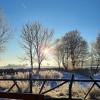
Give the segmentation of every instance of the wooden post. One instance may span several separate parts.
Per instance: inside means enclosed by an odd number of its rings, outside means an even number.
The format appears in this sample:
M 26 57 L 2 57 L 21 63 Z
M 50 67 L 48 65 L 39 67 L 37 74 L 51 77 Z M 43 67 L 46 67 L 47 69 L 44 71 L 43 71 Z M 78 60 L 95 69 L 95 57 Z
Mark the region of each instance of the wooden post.
M 32 73 L 29 74 L 30 84 L 30 93 L 32 93 Z
M 74 74 L 72 74 L 72 75 L 69 86 L 69 100 L 72 100 L 72 87 L 74 78 Z

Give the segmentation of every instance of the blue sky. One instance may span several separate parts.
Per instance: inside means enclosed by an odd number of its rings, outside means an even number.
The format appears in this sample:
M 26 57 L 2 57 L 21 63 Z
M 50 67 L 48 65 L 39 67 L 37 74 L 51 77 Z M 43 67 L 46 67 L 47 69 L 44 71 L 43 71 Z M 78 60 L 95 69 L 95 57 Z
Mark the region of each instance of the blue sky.
M 40 21 L 44 26 L 49 28 L 50 29 L 54 29 L 55 33 L 55 38 L 59 38 L 65 34 L 63 33 L 70 31 L 74 29 L 78 29 L 81 33 L 82 36 L 90 43 L 94 41 L 95 41 L 97 35 L 100 31 L 100 0 L 0 0 L 0 7 L 2 8 L 7 19 L 9 24 L 10 24 L 14 34 L 14 39 L 12 40 L 8 43 L 6 52 L 2 54 L 3 56 L 1 62 L 2 60 L 2 64 L 15 63 L 17 63 L 19 60 L 16 58 L 23 54 L 21 53 L 23 52 L 19 45 L 21 31 L 22 29 L 22 27 L 25 23 L 33 21 Z

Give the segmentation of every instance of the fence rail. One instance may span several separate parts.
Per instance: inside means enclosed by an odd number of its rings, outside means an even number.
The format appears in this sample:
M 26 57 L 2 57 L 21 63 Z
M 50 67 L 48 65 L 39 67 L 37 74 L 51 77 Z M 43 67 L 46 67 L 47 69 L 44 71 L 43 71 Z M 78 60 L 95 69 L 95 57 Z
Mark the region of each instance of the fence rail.
M 69 91 L 68 89 L 69 93 L 68 100 L 74 100 L 72 96 L 73 84 L 73 83 L 78 82 L 85 82 L 89 83 L 89 82 L 93 83 L 91 87 L 84 97 L 83 99 L 85 100 L 95 85 L 96 86 L 100 89 L 100 83 L 99 85 L 100 81 L 99 79 L 92 79 L 94 78 L 90 76 L 90 79 L 76 79 L 74 78 L 74 74 L 73 74 L 70 79 L 35 79 L 31 77 L 32 78 L 26 78 L 22 79 L 24 78 L 17 79 L 13 78 L 9 79 L 0 79 L 0 81 L 13 81 L 13 85 L 9 88 L 7 92 L 10 92 L 13 88 L 15 85 L 18 89 L 20 94 L 21 92 L 21 90 L 17 82 L 20 81 L 29 81 L 30 83 L 33 82 L 38 81 L 42 81 L 42 85 L 40 89 L 39 94 L 40 96 L 42 94 L 43 95 L 57 88 L 58 88 L 63 85 L 67 83 L 68 81 L 69 85 Z M 52 81 L 63 82 L 54 87 L 46 91 L 42 92 L 46 83 L 47 82 L 50 81 Z M 32 84 L 30 84 L 30 93 L 32 93 Z M 78 100 L 78 99 L 79 98 L 75 99 Z
M 44 96 L 43 95 L 35 94 L 30 94 L 26 93 L 22 94 L 16 93 L 6 93 L 0 92 L 0 97 L 4 98 L 15 99 L 29 100 L 44 100 Z

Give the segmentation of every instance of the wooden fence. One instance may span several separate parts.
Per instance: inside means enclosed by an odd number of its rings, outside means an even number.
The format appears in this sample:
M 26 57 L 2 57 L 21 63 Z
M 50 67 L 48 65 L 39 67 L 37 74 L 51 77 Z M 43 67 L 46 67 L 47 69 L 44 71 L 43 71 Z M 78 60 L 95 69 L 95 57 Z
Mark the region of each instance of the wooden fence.
M 69 85 L 69 91 L 68 89 L 69 93 L 68 98 L 65 99 L 68 100 L 85 100 L 95 85 L 100 89 L 100 80 L 98 79 L 92 79 L 94 78 L 90 76 L 90 79 L 75 79 L 74 74 L 71 76 L 71 79 L 35 79 L 31 77 L 30 78 L 18 79 L 12 78 L 14 79 L 0 79 L 0 81 L 13 81 L 13 83 L 11 87 L 7 90 L 5 94 L 10 93 L 10 91 L 14 88 L 12 87 L 16 86 L 20 94 L 17 94 L 16 97 L 17 99 L 17 96 L 21 97 L 20 95 L 21 93 L 21 95 L 25 93 L 22 93 L 21 89 L 18 84 L 17 81 L 26 81 L 30 82 L 30 94 L 32 94 L 32 90 L 33 86 L 32 88 L 32 83 L 36 81 L 42 81 L 42 84 L 39 92 L 38 95 L 43 95 L 49 92 L 50 92 L 55 89 L 58 88 L 63 85 L 67 83 L 68 81 Z M 84 83 L 85 82 L 90 83 L 91 82 L 92 83 L 91 87 L 84 97 L 85 98 L 79 99 L 81 98 L 75 98 L 77 99 L 73 98 L 72 93 L 73 87 L 73 83 L 75 83 L 76 82 L 83 82 Z M 47 82 L 49 81 L 54 81 L 61 82 L 61 83 L 54 87 L 48 90 L 44 91 L 43 90 L 46 83 Z M 6 95 L 2 95 L 0 92 L 0 98 L 5 97 L 7 97 Z M 47 98 L 46 100 L 56 100 L 54 98 L 52 99 L 48 98 L 50 99 Z M 37 100 L 41 100 L 43 99 L 35 99 Z M 13 93 L 10 97 L 12 96 L 13 98 Z M 32 98 L 34 98 L 34 95 L 33 96 Z M 25 95 L 22 96 L 25 97 Z M 63 100 L 62 97 L 61 100 Z M 24 98 L 19 98 L 22 99 Z M 26 95 L 28 95 L 27 93 Z M 31 99 L 29 99 L 31 100 L 33 100 Z M 9 95 L 8 97 L 9 98 Z M 34 99 L 33 99 L 34 100 L 36 100 Z

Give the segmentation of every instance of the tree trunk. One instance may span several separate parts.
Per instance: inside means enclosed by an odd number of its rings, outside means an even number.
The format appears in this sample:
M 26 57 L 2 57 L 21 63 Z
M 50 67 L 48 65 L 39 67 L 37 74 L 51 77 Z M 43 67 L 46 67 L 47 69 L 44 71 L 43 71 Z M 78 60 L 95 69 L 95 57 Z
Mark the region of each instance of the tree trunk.
M 74 70 L 75 68 L 75 61 L 76 60 L 72 59 L 72 66 Z
M 41 65 L 41 63 L 39 63 L 38 67 L 38 71 L 40 71 Z
M 41 68 L 41 63 L 38 63 L 38 68 L 36 73 L 38 76 Z
M 71 54 L 72 66 L 74 70 L 75 68 L 75 59 L 73 51 Z
M 58 62 L 59 70 L 61 68 L 59 60 Z
M 83 68 L 84 61 L 82 61 L 81 64 L 81 68 Z
M 32 47 L 30 45 L 30 59 L 31 67 L 31 71 L 29 75 L 30 81 L 30 93 L 32 93 L 32 80 L 33 68 L 33 58 L 32 51 Z
M 32 51 L 32 47 L 30 47 L 30 59 L 31 69 L 31 73 L 33 73 L 33 56 Z
M 68 68 L 68 66 L 66 66 L 64 58 L 65 56 L 64 54 L 62 57 L 62 64 L 66 71 Z

